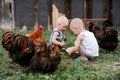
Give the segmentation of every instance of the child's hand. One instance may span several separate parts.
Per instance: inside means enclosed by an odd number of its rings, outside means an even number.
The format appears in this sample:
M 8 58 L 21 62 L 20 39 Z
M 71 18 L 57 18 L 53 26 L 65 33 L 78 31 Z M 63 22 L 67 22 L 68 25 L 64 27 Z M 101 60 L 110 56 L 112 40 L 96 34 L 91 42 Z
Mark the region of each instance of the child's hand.
M 70 55 L 73 54 L 71 52 L 67 52 L 69 56 Z
M 63 46 L 61 47 L 65 46 L 65 42 L 63 42 L 65 41 L 61 42 L 60 46 Z
M 75 47 L 70 47 L 66 49 L 67 54 L 70 55 L 74 53 L 79 53 L 78 50 L 77 51 Z
M 66 51 L 68 55 L 71 55 L 72 53 L 72 47 L 68 48 L 67 47 Z

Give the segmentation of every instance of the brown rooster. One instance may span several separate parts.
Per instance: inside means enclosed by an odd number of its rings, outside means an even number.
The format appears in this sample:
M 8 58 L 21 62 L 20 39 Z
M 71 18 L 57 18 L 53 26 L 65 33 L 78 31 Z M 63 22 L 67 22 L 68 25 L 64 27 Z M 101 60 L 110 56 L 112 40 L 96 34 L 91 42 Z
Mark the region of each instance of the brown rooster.
M 29 66 L 29 63 L 35 52 L 35 50 L 34 46 L 35 46 L 33 41 L 25 36 L 18 34 L 16 34 L 11 31 L 7 31 L 3 34 L 2 39 L 2 44 L 3 48 L 5 48 L 8 52 L 9 56 L 14 62 L 18 63 L 22 66 Z
M 32 58 L 30 64 L 30 68 L 34 70 L 35 71 L 39 71 L 44 73 L 48 73 L 53 72 L 57 69 L 59 62 L 60 64 L 61 59 L 60 54 L 60 50 L 58 46 L 56 45 L 51 45 L 47 43 L 46 39 L 42 38 L 43 31 L 43 27 L 41 25 L 39 28 L 28 35 L 26 36 L 28 37 L 34 41 L 35 47 L 35 54 Z
M 57 68 L 61 60 L 60 54 L 60 50 L 58 46 L 56 45 L 51 45 L 47 43 L 46 39 L 42 38 L 43 31 L 43 27 L 39 27 L 38 29 L 29 34 L 30 35 L 25 36 L 18 34 L 13 33 L 12 31 L 8 31 L 3 34 L 2 40 L 2 44 L 3 48 L 5 48 L 9 53 L 10 59 L 11 57 L 13 61 L 21 65 L 22 66 L 29 66 L 30 68 L 31 69 L 45 73 L 49 73 L 54 72 Z
M 26 35 L 27 37 L 32 39 L 33 41 L 38 38 L 41 37 L 42 37 L 43 31 L 43 27 L 44 26 L 40 25 L 39 24 L 38 29 L 35 30 L 31 33 Z
M 35 45 L 35 49 L 36 53 L 35 54 L 31 60 L 30 64 L 30 68 L 36 71 L 40 71 L 44 73 L 49 73 L 53 72 L 57 69 L 59 62 L 60 64 L 61 59 L 60 54 L 60 50 L 58 46 L 54 45 L 49 45 L 44 38 L 39 38 L 37 39 L 33 42 L 37 45 Z
M 89 24 L 88 29 L 89 27 L 89 31 L 90 30 L 92 26 L 93 31 L 90 32 L 93 32 L 95 35 L 97 40 L 100 47 L 108 51 L 114 51 L 118 45 L 118 40 L 117 36 L 118 38 L 118 33 L 116 29 L 115 31 L 115 27 L 114 29 L 112 22 L 109 20 L 107 20 L 103 22 L 102 27 L 102 28 L 92 25 L 90 27 L 90 24 L 93 22 L 86 23 Z

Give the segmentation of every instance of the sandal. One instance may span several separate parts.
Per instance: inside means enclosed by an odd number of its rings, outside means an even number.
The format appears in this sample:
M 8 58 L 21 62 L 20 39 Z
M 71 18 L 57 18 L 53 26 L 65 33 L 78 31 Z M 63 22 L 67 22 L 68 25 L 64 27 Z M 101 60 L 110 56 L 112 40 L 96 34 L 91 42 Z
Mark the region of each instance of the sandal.
M 84 60 L 83 61 L 82 56 L 79 57 L 74 60 L 78 61 L 87 62 L 89 62 L 89 60 Z

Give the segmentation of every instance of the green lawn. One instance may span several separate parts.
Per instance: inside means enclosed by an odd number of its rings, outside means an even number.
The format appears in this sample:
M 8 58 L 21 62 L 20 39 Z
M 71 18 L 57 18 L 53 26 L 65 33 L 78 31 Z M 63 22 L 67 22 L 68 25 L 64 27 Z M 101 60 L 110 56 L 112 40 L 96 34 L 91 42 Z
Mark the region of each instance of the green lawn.
M 17 64 L 13 63 L 9 57 L 8 58 L 8 54 L 6 50 L 2 48 L 2 45 L 0 45 L 0 80 L 120 80 L 120 47 L 120 43 L 119 45 L 115 51 L 113 52 L 107 52 L 102 49 L 100 49 L 99 54 L 100 52 L 100 56 L 96 59 L 95 60 L 88 63 L 78 62 L 74 60 L 74 56 L 75 57 L 78 55 L 66 56 L 68 55 L 64 52 L 62 52 L 61 56 L 62 60 L 58 67 L 58 68 L 54 73 L 50 74 L 43 74 L 40 72 L 35 73 L 35 72 L 24 73 L 23 68 Z M 73 45 L 74 39 L 75 41 L 76 36 L 75 36 L 70 32 L 66 32 L 67 43 L 66 48 Z M 52 32 L 48 31 L 45 31 L 43 37 L 47 39 L 47 41 L 49 41 L 50 33 Z M 17 30 L 16 30 L 13 32 L 25 35 L 32 31 L 21 32 Z M 0 43 L 1 41 L 3 32 L 5 31 L 1 30 L 0 31 Z M 119 42 L 120 40 L 120 34 L 119 36 Z

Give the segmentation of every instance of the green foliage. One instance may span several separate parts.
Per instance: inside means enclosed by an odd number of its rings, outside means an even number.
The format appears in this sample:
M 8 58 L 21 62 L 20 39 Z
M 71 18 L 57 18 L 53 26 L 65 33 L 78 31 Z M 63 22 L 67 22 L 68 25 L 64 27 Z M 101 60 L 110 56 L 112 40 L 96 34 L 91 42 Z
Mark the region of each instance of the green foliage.
M 65 52 L 62 52 L 61 55 L 62 60 L 58 67 L 58 68 L 54 73 L 48 74 L 42 74 L 41 72 L 37 72 L 37 73 L 31 71 L 27 73 L 25 73 L 23 69 L 20 65 L 13 63 L 9 57 L 8 58 L 8 53 L 5 49 L 4 50 L 0 42 L 0 45 L 0 80 L 120 80 L 120 48 L 119 50 L 120 44 L 114 52 L 110 52 L 104 51 L 104 50 L 100 48 L 100 52 L 99 50 L 100 56 L 98 58 L 88 63 L 79 62 L 75 61 L 73 57 L 68 56 Z M 66 48 L 70 46 L 73 46 L 73 44 L 76 38 L 76 36 L 72 33 L 68 31 L 68 32 L 65 33 L 66 37 Z M 49 38 L 51 33 L 51 31 L 45 31 L 43 35 L 44 39 L 45 37 L 48 42 L 49 42 Z M 16 33 L 18 33 L 24 35 L 25 35 L 31 32 L 32 31 L 21 32 L 18 30 L 13 31 Z M 2 36 L 4 30 L 0 30 L 0 41 L 1 42 Z M 118 36 L 120 42 L 120 35 L 119 37 Z M 76 56 L 78 56 L 77 54 Z

